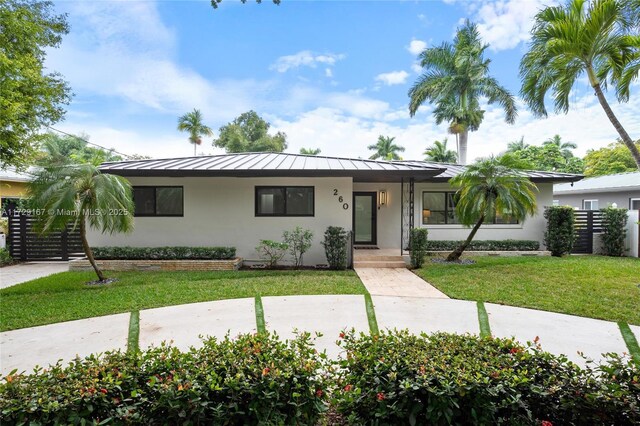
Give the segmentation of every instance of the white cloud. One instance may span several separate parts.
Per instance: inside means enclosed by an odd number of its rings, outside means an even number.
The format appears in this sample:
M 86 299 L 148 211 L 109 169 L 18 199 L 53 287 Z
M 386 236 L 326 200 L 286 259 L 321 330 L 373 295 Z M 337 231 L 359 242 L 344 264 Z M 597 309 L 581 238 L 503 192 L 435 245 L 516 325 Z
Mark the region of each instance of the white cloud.
M 328 78 L 332 78 L 333 76 L 333 72 L 331 68 L 325 68 L 325 76 Z
M 412 71 L 417 74 L 418 74 L 422 73 L 422 69 L 423 70 L 419 63 L 413 63 L 411 66 Z
M 558 4 L 559 0 L 484 0 L 477 2 L 460 2 L 466 10 L 471 20 L 478 23 L 478 29 L 484 41 L 490 44 L 491 48 L 497 51 L 511 49 L 529 40 L 535 14 L 541 9 L 547 6 Z M 450 0 L 446 2 L 454 4 L 455 0 Z
M 412 55 L 416 56 L 426 49 L 427 45 L 428 44 L 424 41 L 416 39 L 413 39 L 406 48 Z
M 380 74 L 375 77 L 375 81 L 381 82 L 384 84 L 389 86 L 394 85 L 404 84 L 406 81 L 409 75 L 406 71 L 402 70 L 400 71 L 394 71 Z
M 278 72 L 283 73 L 291 69 L 303 66 L 315 68 L 318 64 L 322 64 L 332 66 L 338 61 L 344 59 L 346 55 L 340 54 L 315 54 L 311 51 L 305 50 L 294 54 L 279 57 L 270 67 L 271 70 L 275 70 Z

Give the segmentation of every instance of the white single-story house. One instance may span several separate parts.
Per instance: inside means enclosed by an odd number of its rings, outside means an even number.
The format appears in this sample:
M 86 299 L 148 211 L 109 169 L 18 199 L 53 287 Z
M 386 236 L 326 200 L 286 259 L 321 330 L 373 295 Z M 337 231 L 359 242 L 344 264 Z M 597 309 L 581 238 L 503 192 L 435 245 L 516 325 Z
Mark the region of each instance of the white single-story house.
M 235 154 L 103 163 L 101 171 L 126 177 L 132 183 L 136 208 L 135 230 L 129 234 L 102 234 L 93 230 L 88 239 L 93 246 L 235 246 L 239 256 L 247 260 L 258 260 L 255 248 L 262 239 L 281 240 L 283 231 L 300 226 L 314 232 L 313 248 L 304 256 L 306 265 L 326 262 L 321 242 L 327 226 L 338 226 L 354 231 L 355 245 L 400 250 L 407 245 L 409 232 L 412 227 L 425 227 L 429 229 L 429 238 L 435 240 L 460 240 L 466 238 L 470 230 L 457 223 L 453 208 L 453 195 L 455 191 L 448 183 L 449 179 L 462 171 L 465 166 L 417 161 L 382 161 L 322 156 L 312 156 L 284 153 L 241 153 Z M 553 183 L 579 181 L 583 176 L 551 172 L 525 172 L 538 188 L 538 214 L 519 224 L 498 218 L 494 223 L 483 225 L 475 238 L 481 240 L 496 240 L 509 239 L 542 241 L 545 225 L 543 210 L 553 202 Z
M 625 208 L 631 210 L 640 210 L 640 172 L 629 172 L 616 174 L 586 178 L 580 182 L 574 183 L 561 183 L 554 185 L 554 204 L 561 205 L 568 205 L 577 209 L 592 210 L 598 210 L 614 204 L 619 208 Z

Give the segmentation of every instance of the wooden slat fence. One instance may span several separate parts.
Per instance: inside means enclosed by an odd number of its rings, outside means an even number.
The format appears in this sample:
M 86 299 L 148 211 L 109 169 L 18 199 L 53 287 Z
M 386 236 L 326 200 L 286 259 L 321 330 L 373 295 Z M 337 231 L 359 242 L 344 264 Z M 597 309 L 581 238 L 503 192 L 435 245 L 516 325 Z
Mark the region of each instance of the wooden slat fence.
M 593 253 L 593 234 L 602 232 L 602 213 L 598 210 L 576 210 L 575 213 L 576 223 L 575 221 L 576 239 L 572 253 L 581 254 L 589 254 Z

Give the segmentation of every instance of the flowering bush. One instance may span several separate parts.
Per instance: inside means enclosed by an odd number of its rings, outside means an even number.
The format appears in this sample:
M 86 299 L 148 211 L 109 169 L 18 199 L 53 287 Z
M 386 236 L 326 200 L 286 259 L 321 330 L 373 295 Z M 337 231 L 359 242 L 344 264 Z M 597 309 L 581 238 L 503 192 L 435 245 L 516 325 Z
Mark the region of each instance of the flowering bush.
M 640 420 L 640 370 L 631 361 L 613 357 L 608 364 L 594 369 L 582 369 L 563 358 L 543 352 L 536 346 L 524 347 L 511 340 L 444 334 L 415 336 L 404 332 L 389 332 L 374 336 L 356 335 L 351 331 L 340 341 L 347 356 L 340 364 L 333 401 L 336 409 L 350 424 L 530 424 L 594 424 L 638 424 Z
M 93 357 L 73 361 L 69 367 L 63 367 L 59 364 L 31 375 L 8 375 L 0 384 L 0 424 L 97 424 L 101 422 L 124 424 L 315 424 L 325 409 L 327 378 L 322 374 L 324 361 L 312 348 L 308 334 L 288 343 L 280 342 L 275 335 L 260 334 L 239 336 L 236 340 L 207 340 L 202 348 L 183 353 L 169 346 L 163 346 L 140 353 L 127 354 L 119 352 L 108 353 L 101 358 Z

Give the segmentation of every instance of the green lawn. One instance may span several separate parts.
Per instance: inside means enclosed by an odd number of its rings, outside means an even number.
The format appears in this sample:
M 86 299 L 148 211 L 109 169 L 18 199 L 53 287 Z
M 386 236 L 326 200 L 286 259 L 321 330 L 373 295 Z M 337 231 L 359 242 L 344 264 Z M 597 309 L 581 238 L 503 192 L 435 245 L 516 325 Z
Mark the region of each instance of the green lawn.
M 435 264 L 428 261 L 418 274 L 452 298 L 472 300 L 538 309 L 640 325 L 640 260 L 629 258 L 613 258 L 597 256 L 570 256 L 565 258 L 549 257 L 474 257 L 477 263 L 473 265 L 451 265 Z
M 104 287 L 86 286 L 85 282 L 96 279 L 92 272 L 64 272 L 0 290 L 0 327 L 1 331 L 142 309 L 196 302 L 245 297 L 264 296 L 323 294 L 365 294 L 365 288 L 353 271 L 235 271 L 229 272 L 110 272 L 108 277 L 117 277 L 121 280 Z

